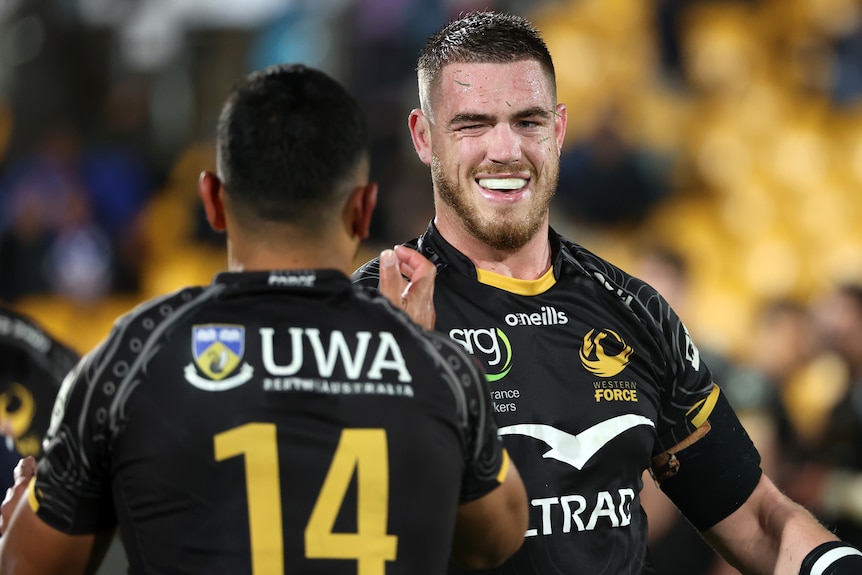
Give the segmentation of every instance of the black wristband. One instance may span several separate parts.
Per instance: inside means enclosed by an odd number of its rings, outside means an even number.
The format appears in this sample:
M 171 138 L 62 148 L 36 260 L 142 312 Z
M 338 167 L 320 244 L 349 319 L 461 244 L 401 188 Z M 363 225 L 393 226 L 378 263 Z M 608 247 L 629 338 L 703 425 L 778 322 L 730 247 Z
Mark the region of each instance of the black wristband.
M 802 563 L 800 575 L 853 575 L 862 573 L 862 551 L 846 543 L 839 541 L 834 541 L 821 544 L 807 554 Z

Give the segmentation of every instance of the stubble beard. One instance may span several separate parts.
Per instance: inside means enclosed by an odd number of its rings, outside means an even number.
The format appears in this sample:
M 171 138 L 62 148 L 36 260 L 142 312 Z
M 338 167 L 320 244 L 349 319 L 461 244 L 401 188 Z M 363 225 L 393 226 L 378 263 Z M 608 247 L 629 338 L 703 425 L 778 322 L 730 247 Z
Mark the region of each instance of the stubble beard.
M 469 201 L 473 190 L 460 190 L 458 181 L 453 181 L 447 177 L 437 155 L 432 158 L 431 166 L 432 180 L 441 200 L 459 217 L 461 226 L 469 235 L 495 250 L 506 252 L 514 252 L 526 245 L 539 231 L 543 223 L 556 189 L 558 178 L 558 171 L 548 175 L 547 185 L 542 188 L 533 188 L 534 197 L 528 211 L 522 215 L 518 215 L 516 206 L 498 208 L 492 216 L 483 216 L 475 205 Z M 534 175 L 533 184 L 537 183 Z

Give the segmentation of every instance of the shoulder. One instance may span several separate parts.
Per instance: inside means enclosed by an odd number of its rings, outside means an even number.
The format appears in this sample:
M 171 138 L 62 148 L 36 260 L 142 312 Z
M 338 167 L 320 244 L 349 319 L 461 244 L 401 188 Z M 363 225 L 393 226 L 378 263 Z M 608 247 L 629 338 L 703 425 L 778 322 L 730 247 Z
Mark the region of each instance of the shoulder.
M 649 311 L 651 315 L 661 315 L 669 306 L 655 289 L 647 283 L 591 251 L 559 235 L 561 260 L 577 271 L 569 273 L 583 273 L 618 299 L 630 306 L 635 302 L 641 307 Z
M 159 340 L 167 336 L 173 328 L 219 293 L 219 286 L 195 286 L 178 290 L 169 294 L 145 301 L 117 319 L 110 334 L 90 355 L 90 361 L 95 363 L 118 362 L 123 366 L 121 370 L 126 371 L 134 366 L 139 366 L 143 359 L 149 357 Z
M 29 365 L 36 365 L 60 378 L 77 363 L 79 356 L 71 347 L 60 341 L 47 331 L 39 322 L 32 318 L 0 305 L 0 350 L 2 350 L 2 358 L 12 361 L 13 356 L 21 359 Z
M 121 315 L 114 324 L 115 331 L 140 326 L 146 329 L 151 329 L 169 322 L 175 319 L 177 314 L 193 309 L 217 294 L 219 289 L 217 286 L 194 286 L 181 289 L 171 293 L 148 300 L 140 304 L 125 314 Z

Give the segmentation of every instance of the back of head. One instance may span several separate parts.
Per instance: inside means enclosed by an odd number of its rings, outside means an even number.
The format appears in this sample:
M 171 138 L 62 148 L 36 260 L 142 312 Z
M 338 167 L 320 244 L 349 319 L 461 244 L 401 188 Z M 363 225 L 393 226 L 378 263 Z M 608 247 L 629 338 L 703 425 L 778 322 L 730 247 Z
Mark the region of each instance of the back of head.
M 427 116 L 429 91 L 439 77 L 441 70 L 447 65 L 455 63 L 507 63 L 528 60 L 537 60 L 547 74 L 552 86 L 555 86 L 555 71 L 550 53 L 538 30 L 527 19 L 514 15 L 490 11 L 480 11 L 469 13 L 451 22 L 429 38 L 420 54 L 417 67 L 419 83 L 419 95 L 423 111 Z
M 341 206 L 341 201 L 366 173 L 369 138 L 365 118 L 358 105 L 342 85 L 321 71 L 297 64 L 274 66 L 252 73 L 236 86 L 226 103 L 219 118 L 217 153 L 219 175 L 225 187 L 231 209 L 242 226 L 252 226 L 264 222 L 277 222 L 313 229 Z

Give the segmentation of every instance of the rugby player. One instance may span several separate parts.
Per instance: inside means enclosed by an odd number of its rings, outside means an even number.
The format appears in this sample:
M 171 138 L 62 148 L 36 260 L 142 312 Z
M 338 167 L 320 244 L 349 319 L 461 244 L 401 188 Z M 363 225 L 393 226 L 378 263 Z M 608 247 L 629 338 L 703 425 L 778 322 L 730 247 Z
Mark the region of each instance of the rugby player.
M 50 334 L 33 318 L 4 306 L 0 306 L 0 432 L 5 438 L 4 445 L 0 445 L 0 490 L 4 491 L 13 484 L 13 469 L 21 457 L 41 455 L 42 439 L 48 428 L 53 403 L 65 375 L 72 369 L 79 359 L 77 352 Z
M 369 180 L 368 132 L 357 104 L 337 82 L 318 70 L 286 64 L 253 73 L 234 90 L 223 109 L 218 128 L 218 174 L 203 173 L 198 187 L 210 225 L 226 232 L 229 271 L 216 276 L 211 285 L 183 289 L 140 306 L 119 320 L 109 338 L 81 361 L 61 388 L 48 435 L 48 445 L 32 480 L 22 467 L 14 509 L 0 542 L 0 575 L 86 573 L 99 561 L 105 539 L 118 526 L 132 573 L 372 574 L 443 574 L 450 557 L 469 569 L 497 565 L 522 544 L 528 516 L 524 488 L 499 439 L 485 381 L 478 364 L 447 338 L 420 328 L 399 308 L 433 289 L 434 266 L 410 250 L 386 251 L 384 259 L 398 282 L 404 270 L 413 281 L 398 291 L 397 307 L 375 291 L 353 286 L 349 276 L 360 239 L 367 237 L 377 189 Z
M 502 566 L 488 573 L 551 575 L 577 573 L 627 575 L 653 573 L 647 549 L 647 519 L 639 501 L 643 472 L 647 468 L 693 526 L 733 565 L 746 573 L 862 573 L 862 555 L 821 526 L 806 510 L 785 497 L 761 471 L 759 455 L 674 311 L 653 288 L 555 232 L 549 225 L 549 205 L 556 188 L 567 119 L 567 105 L 557 102 L 553 61 L 539 32 L 526 19 L 494 12 L 470 12 L 431 35 L 418 60 L 419 108 L 409 114 L 409 129 L 419 159 L 431 168 L 436 216 L 422 236 L 407 243 L 436 264 L 438 271 L 434 294 L 438 330 L 485 364 L 500 435 L 523 477 L 532 509 L 524 546 Z M 376 259 L 356 271 L 354 281 L 375 285 L 379 279 Z

